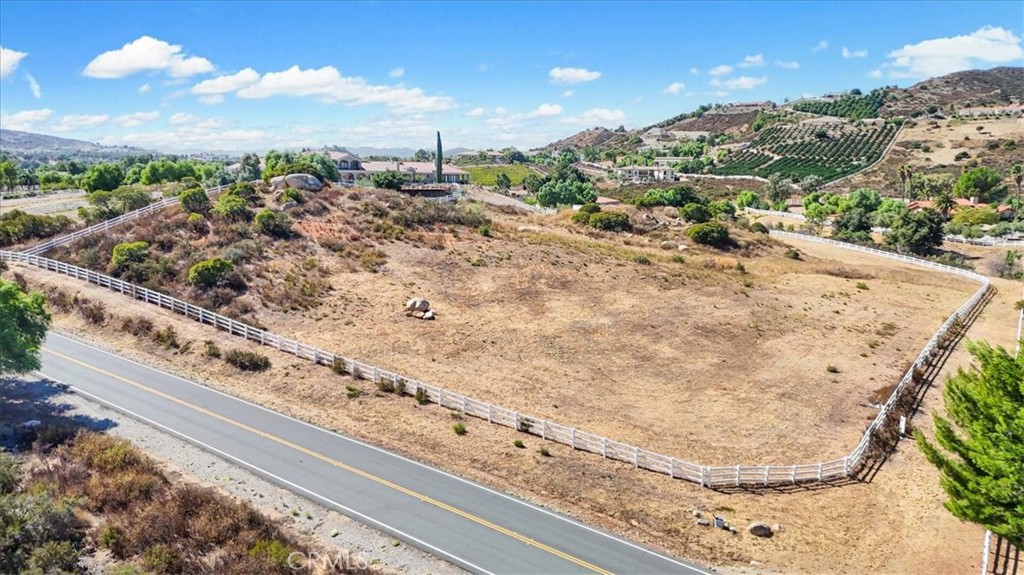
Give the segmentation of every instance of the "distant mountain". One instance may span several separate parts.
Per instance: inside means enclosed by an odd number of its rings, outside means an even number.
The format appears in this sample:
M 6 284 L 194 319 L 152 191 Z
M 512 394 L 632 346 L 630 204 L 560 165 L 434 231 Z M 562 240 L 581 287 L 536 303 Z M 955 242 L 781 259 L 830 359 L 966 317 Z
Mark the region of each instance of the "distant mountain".
M 5 129 L 0 129 L 0 150 L 13 154 L 21 152 L 96 152 L 128 154 L 146 152 L 144 149 L 127 146 L 106 146 L 96 143 L 41 134 Z

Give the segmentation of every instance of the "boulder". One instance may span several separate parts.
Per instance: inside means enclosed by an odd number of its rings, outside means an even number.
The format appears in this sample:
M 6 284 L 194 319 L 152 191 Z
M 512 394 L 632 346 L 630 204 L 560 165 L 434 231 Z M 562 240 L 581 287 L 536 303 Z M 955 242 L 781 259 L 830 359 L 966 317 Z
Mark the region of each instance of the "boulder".
M 280 210 L 282 211 L 286 211 L 297 206 L 299 204 L 296 202 L 292 201 L 284 203 L 280 206 Z
M 436 318 L 436 314 L 433 310 L 429 310 L 423 314 L 422 319 L 427 320 L 432 320 Z
M 749 525 L 747 529 L 749 533 L 758 537 L 767 538 L 772 537 L 774 533 L 772 529 L 767 523 L 756 522 Z
M 408 312 L 426 312 L 431 309 L 428 300 L 421 298 L 410 298 L 405 305 L 405 310 Z
M 697 519 L 696 524 L 699 526 L 710 526 L 711 522 L 709 520 L 705 519 Z
M 684 244 L 680 244 L 677 249 L 680 251 L 684 251 L 688 249 L 688 246 Z
M 323 188 L 323 184 L 316 177 L 309 174 L 290 174 L 284 177 L 288 187 L 306 191 L 318 191 Z
M 676 244 L 674 242 L 668 241 L 662 241 L 660 244 L 660 248 L 663 249 L 667 250 L 671 250 L 676 248 Z

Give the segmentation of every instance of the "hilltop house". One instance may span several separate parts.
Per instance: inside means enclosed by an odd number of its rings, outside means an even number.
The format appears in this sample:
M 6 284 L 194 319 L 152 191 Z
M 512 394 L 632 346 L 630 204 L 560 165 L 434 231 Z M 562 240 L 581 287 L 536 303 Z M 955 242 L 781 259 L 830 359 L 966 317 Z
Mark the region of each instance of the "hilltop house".
M 352 183 L 361 178 L 369 178 L 374 174 L 390 170 L 401 172 L 409 183 L 435 184 L 435 166 L 433 162 L 423 162 L 401 161 L 393 162 L 363 161 L 359 157 L 347 152 L 332 152 L 327 155 L 336 163 L 339 174 L 339 180 L 343 183 Z M 469 182 L 469 173 L 448 164 L 442 164 L 442 183 L 459 183 L 464 184 Z
M 1013 216 L 1013 210 L 1011 206 L 1003 204 L 996 206 L 990 206 L 990 204 L 982 203 L 977 202 L 974 198 L 969 199 L 965 198 L 954 198 L 955 204 L 951 211 L 955 212 L 962 209 L 973 208 L 984 208 L 993 207 L 1001 219 L 1011 219 Z M 915 211 L 927 208 L 935 209 L 935 202 L 928 200 L 916 200 L 909 203 L 907 207 L 909 211 Z
M 673 168 L 666 166 L 623 166 L 614 169 L 614 173 L 622 179 L 634 183 L 639 183 L 651 181 L 675 181 L 675 174 Z

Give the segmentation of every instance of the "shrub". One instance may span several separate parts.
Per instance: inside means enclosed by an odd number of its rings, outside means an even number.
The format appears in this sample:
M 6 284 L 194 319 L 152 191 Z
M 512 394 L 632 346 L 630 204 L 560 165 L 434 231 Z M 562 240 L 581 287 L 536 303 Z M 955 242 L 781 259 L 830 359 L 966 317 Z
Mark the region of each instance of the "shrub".
M 268 207 L 256 214 L 254 221 L 255 229 L 260 232 L 275 237 L 288 237 L 291 233 L 291 223 L 287 215 L 283 213 L 271 211 Z
M 204 342 L 205 346 L 204 355 L 211 358 L 220 358 L 222 355 L 221 351 L 215 342 L 208 340 Z
M 191 213 L 186 220 L 186 224 L 192 232 L 200 233 L 204 232 L 207 226 L 206 219 L 204 215 L 200 213 Z
M 138 336 L 149 335 L 152 331 L 154 327 L 152 321 L 146 318 L 125 318 L 122 322 L 121 330 L 126 332 L 138 337 Z
M 252 216 L 246 200 L 237 195 L 226 193 L 221 195 L 214 207 L 210 210 L 212 214 L 220 216 L 229 221 L 246 221 Z
M 160 543 L 148 548 L 143 554 L 143 564 L 146 569 L 154 572 L 158 575 L 177 575 L 185 572 L 185 561 L 179 552 L 167 544 Z
M 542 445 L 539 449 L 539 451 L 540 455 L 544 457 L 549 457 L 551 456 L 550 452 L 547 447 L 543 446 Z
M 282 203 L 293 202 L 300 204 L 305 202 L 305 198 L 300 190 L 293 188 L 287 188 L 280 193 L 279 201 Z
M 151 336 L 152 341 L 160 345 L 165 349 L 176 349 L 180 347 L 180 342 L 178 341 L 176 332 L 172 325 L 167 325 L 164 329 L 153 332 Z
M 232 263 L 226 260 L 219 258 L 212 258 L 195 264 L 189 269 L 188 276 L 189 283 L 197 287 L 208 288 L 224 284 L 227 274 L 235 268 Z
M 224 360 L 228 363 L 244 371 L 264 371 L 270 368 L 271 364 L 269 358 L 265 355 L 250 351 L 234 349 L 227 351 L 224 355 Z
M 115 275 L 121 275 L 130 264 L 144 262 L 148 257 L 148 250 L 149 244 L 144 241 L 136 241 L 134 242 L 126 242 L 117 244 L 113 249 L 108 271 Z
M 525 448 L 525 446 L 524 442 L 520 439 L 516 439 L 514 442 L 514 446 L 521 449 Z
M 768 228 L 764 224 L 760 222 L 755 222 L 750 225 L 750 230 L 755 233 L 768 234 L 769 232 Z
M 601 207 L 596 203 L 584 203 L 579 209 L 577 213 L 581 213 L 592 214 L 601 212 Z
M 86 321 L 95 325 L 102 325 L 106 319 L 105 305 L 101 302 L 93 302 L 85 298 L 76 299 L 75 307 Z
M 334 373 L 341 375 L 347 374 L 347 369 L 343 360 L 337 357 L 331 364 L 331 368 Z
M 354 399 L 360 397 L 362 394 L 361 390 L 351 385 L 346 386 L 346 394 L 349 399 Z
M 860 290 L 867 290 L 869 289 L 868 285 L 864 282 L 859 282 L 856 284 L 856 288 Z
M 637 255 L 633 258 L 635 263 L 642 265 L 652 265 L 652 261 L 648 257 L 644 255 Z
M 288 567 L 288 559 L 293 551 L 290 547 L 278 540 L 269 540 L 263 539 L 256 542 L 249 551 L 249 556 L 263 558 L 273 565 L 282 568 Z
M 711 217 L 710 213 L 704 205 L 695 203 L 690 203 L 678 209 L 679 217 L 689 222 L 702 223 L 709 221 Z
M 70 572 L 75 569 L 79 559 L 79 553 L 70 541 L 54 541 L 50 540 L 43 543 L 32 550 L 28 560 L 28 573 L 33 574 L 37 573 L 42 574 Z
M 4 452 L 0 452 L 0 496 L 12 493 L 17 489 L 20 481 L 20 467 L 16 459 L 10 455 Z
M 206 213 L 211 207 L 211 203 L 205 191 L 197 188 L 194 188 L 183 191 L 179 196 L 179 201 L 184 211 L 188 213 Z
M 491 237 L 491 229 L 490 224 L 483 224 L 477 228 L 478 233 L 482 236 L 487 237 Z
M 453 430 L 455 434 L 461 436 L 466 434 L 467 430 L 465 426 L 461 421 L 453 425 Z
M 787 248 L 787 249 L 784 255 L 789 259 L 798 260 L 802 257 L 799 251 L 793 248 Z
M 829 364 L 826 368 L 826 371 L 830 373 L 838 373 L 839 371 L 838 367 L 834 365 Z
M 689 238 L 700 244 L 721 248 L 726 247 L 732 244 L 732 240 L 725 225 L 717 222 L 709 222 L 697 224 L 688 229 L 686 233 Z
M 591 216 L 594 214 L 590 212 L 577 211 L 579 212 L 574 213 L 571 219 L 575 223 L 585 225 L 589 225 Z
M 677 254 L 678 255 L 673 255 L 671 259 L 675 263 L 681 264 L 685 263 L 685 257 Z
M 421 405 L 424 405 L 430 402 L 429 396 L 426 391 L 422 388 L 417 388 L 417 389 L 414 395 L 414 398 L 417 403 Z
M 600 212 L 591 215 L 589 221 L 590 226 L 597 229 L 607 231 L 625 231 L 631 228 L 628 215 L 622 212 Z

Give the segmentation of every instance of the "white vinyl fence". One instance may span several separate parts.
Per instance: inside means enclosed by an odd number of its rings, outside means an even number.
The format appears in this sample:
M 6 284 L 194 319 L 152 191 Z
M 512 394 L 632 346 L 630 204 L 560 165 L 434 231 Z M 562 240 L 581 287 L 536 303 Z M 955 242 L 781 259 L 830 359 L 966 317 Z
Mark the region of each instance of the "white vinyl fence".
M 947 319 L 926 345 L 852 452 L 840 458 L 822 462 L 794 465 L 758 465 L 706 466 L 653 452 L 472 398 L 370 365 L 253 327 L 164 294 L 86 269 L 27 253 L 0 251 L 0 259 L 27 264 L 89 282 L 166 309 L 247 339 L 323 365 L 331 366 L 339 363 L 353 376 L 392 386 L 397 392 L 412 395 L 450 409 L 582 450 L 706 486 L 767 485 L 836 479 L 852 475 L 861 463 L 876 431 L 892 416 L 899 417 L 893 410 L 903 390 L 911 384 L 915 368 L 923 368 L 939 350 L 940 340 L 963 319 L 972 313 L 990 287 L 987 278 L 968 271 L 918 259 L 816 237 L 772 230 L 772 235 L 780 238 L 815 242 L 866 253 L 961 276 L 978 282 L 982 285 L 975 294 Z
M 56 247 L 69 244 L 82 237 L 89 236 L 97 232 L 105 231 L 124 223 L 161 210 L 165 208 L 179 203 L 179 197 L 169 197 L 147 205 L 142 208 L 79 230 L 67 235 L 52 239 L 28 249 L 24 253 L 37 255 L 42 254 Z M 205 190 L 208 196 L 221 191 L 229 186 L 224 185 Z

